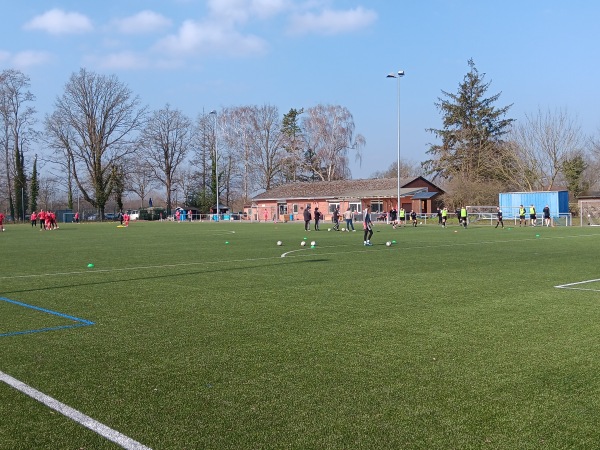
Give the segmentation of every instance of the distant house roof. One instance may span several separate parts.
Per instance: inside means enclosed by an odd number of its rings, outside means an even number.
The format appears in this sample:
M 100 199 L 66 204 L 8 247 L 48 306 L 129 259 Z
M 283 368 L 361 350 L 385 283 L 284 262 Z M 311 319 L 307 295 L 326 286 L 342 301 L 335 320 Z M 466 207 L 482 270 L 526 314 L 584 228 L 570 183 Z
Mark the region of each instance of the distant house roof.
M 413 200 L 419 199 L 422 200 L 426 200 L 431 198 L 439 194 L 438 192 L 435 192 L 421 191 L 412 196 Z
M 595 199 L 600 198 L 600 191 L 587 191 L 576 197 L 579 199 Z
M 309 199 L 314 198 L 325 199 L 330 198 L 334 199 L 389 198 L 395 198 L 398 193 L 398 178 L 382 178 L 376 179 L 342 180 L 315 182 L 297 182 L 281 185 L 259 194 L 253 198 L 254 201 L 269 200 L 278 200 Z M 401 179 L 401 195 L 411 195 L 418 192 L 428 190 L 424 187 L 403 187 L 423 177 Z M 428 183 L 435 187 L 433 184 L 424 179 Z

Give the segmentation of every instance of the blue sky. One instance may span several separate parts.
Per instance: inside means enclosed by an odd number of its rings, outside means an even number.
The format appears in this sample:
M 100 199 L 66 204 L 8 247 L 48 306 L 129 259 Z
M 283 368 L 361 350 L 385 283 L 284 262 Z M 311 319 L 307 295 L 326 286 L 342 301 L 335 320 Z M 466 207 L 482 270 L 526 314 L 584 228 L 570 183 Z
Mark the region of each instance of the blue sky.
M 81 67 L 98 73 L 115 74 L 153 110 L 169 104 L 194 118 L 204 111 L 233 106 L 275 104 L 283 115 L 291 108 L 311 107 L 320 103 L 346 106 L 354 116 L 356 131 L 366 137 L 362 163 L 351 161 L 353 178 L 364 178 L 396 161 L 397 129 L 397 81 L 385 76 L 402 68 L 406 74 L 400 81 L 402 159 L 414 162 L 425 160 L 427 147 L 435 138 L 424 130 L 441 127 L 441 117 L 434 104 L 443 91 L 455 92 L 467 71 L 470 57 L 491 84 L 489 95 L 502 92 L 498 106 L 514 104 L 509 115 L 519 121 L 541 109 L 565 109 L 589 135 L 596 135 L 600 129 L 598 76 L 600 32 L 600 3 L 593 1 L 503 1 L 431 0 L 422 2 L 397 0 L 169 0 L 118 1 L 32 0 L 3 4 L 0 32 L 0 69 L 17 68 L 30 76 L 40 118 L 52 111 L 54 99 L 61 94 L 70 75 Z

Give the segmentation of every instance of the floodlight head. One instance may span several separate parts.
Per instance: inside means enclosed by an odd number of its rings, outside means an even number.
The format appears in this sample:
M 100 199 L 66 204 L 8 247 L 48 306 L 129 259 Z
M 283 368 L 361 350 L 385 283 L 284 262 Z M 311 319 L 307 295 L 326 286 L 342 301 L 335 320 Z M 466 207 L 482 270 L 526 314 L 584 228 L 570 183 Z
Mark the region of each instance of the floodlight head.
M 386 76 L 388 78 L 397 78 L 397 76 L 395 74 L 391 73 Z
M 398 73 L 398 77 L 403 77 L 405 73 L 403 70 L 399 70 Z

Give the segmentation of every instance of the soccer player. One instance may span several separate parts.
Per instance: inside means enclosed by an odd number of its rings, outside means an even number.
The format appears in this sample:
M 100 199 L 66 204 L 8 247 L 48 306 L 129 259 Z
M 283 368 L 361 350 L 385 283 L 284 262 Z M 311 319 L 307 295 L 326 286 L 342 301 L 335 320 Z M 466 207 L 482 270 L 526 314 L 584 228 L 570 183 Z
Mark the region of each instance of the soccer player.
M 349 233 L 351 228 L 354 233 L 355 229 L 353 223 L 353 221 L 354 215 L 349 206 L 344 214 L 344 218 L 346 222 L 346 229 Z
M 333 219 L 334 225 L 333 230 L 338 231 L 339 231 L 339 223 L 340 215 L 339 208 L 335 208 L 332 219 Z
M 447 218 L 448 216 L 448 212 L 447 207 L 444 207 L 442 210 L 441 215 L 442 213 L 442 226 L 445 227 L 446 227 Z
M 460 211 L 460 219 L 465 229 L 466 228 L 467 228 L 468 219 L 468 215 L 467 210 L 465 206 L 463 206 Z
M 314 212 L 314 230 L 316 231 L 320 231 L 319 225 L 321 218 L 322 215 L 321 214 L 318 207 L 315 207 Z
M 536 219 L 537 221 L 535 205 L 531 204 L 529 209 L 530 217 L 530 225 L 532 226 L 536 226 Z
M 4 232 L 5 230 L 3 225 L 4 217 L 5 219 L 4 213 L 3 215 L 0 211 L 0 228 L 1 232 Z
M 372 246 L 370 240 L 373 234 L 371 216 L 369 210 L 369 206 L 365 206 L 363 213 L 364 217 L 363 218 L 364 240 L 364 246 Z
M 405 210 L 401 207 L 399 211 L 399 225 L 401 226 L 405 226 L 406 214 Z
M 37 227 L 37 215 L 35 211 L 33 211 L 30 218 L 31 222 L 31 226 L 33 227 Z
M 502 229 L 503 227 L 504 229 L 503 220 L 503 214 L 501 209 L 499 208 L 501 207 L 497 207 L 497 223 L 495 227 L 497 229 L 500 224 Z
M 310 210 L 310 206 L 308 205 L 305 209 L 303 213 L 303 216 L 305 224 L 305 231 L 310 231 L 310 222 L 312 218 Z M 266 208 L 265 211 L 266 213 Z
M 45 229 L 45 225 L 46 213 L 43 209 L 38 213 L 38 217 L 37 215 L 40 225 L 40 231 L 44 230 Z
M 545 226 L 549 227 L 551 222 L 550 210 L 548 205 L 546 205 L 543 209 L 543 217 Z
M 525 220 L 526 211 L 523 205 L 520 205 L 519 210 L 519 224 L 520 228 L 524 223 L 526 227 L 526 218 Z
M 417 226 L 417 215 L 415 211 L 413 210 L 411 210 L 410 215 L 412 223 L 412 226 L 415 227 Z

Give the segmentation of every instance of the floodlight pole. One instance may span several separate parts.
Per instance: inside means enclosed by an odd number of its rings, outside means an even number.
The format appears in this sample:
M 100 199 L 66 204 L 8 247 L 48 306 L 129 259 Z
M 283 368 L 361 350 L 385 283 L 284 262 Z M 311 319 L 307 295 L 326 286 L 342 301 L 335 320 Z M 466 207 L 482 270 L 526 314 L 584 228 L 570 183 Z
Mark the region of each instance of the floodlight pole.
M 396 74 L 392 73 L 387 75 L 387 78 L 397 78 L 397 215 L 401 207 L 400 179 L 400 114 L 400 80 L 404 75 L 404 70 L 399 70 Z
M 209 113 L 214 115 L 214 139 L 215 161 L 215 173 L 216 195 L 216 221 L 219 221 L 219 193 L 218 170 L 218 163 L 217 140 L 217 133 L 218 115 L 216 110 L 213 110 Z

